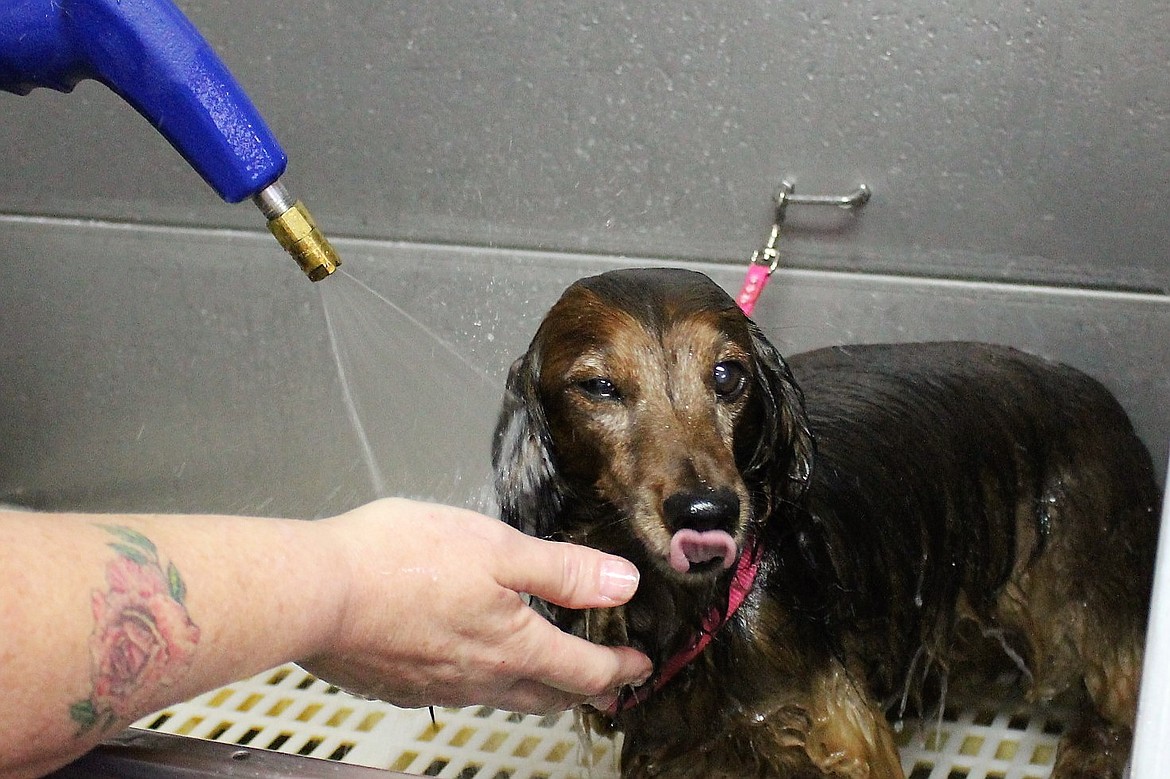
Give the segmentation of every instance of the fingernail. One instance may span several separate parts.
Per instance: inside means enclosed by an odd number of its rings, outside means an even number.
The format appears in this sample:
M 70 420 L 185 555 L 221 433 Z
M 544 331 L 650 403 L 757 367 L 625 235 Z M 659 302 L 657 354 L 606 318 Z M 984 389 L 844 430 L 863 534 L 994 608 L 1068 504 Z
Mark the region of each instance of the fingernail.
M 617 559 L 608 559 L 602 562 L 600 569 L 600 580 L 599 595 L 602 600 L 612 603 L 623 603 L 629 600 L 637 588 L 639 580 L 639 573 L 633 565 L 623 560 Z

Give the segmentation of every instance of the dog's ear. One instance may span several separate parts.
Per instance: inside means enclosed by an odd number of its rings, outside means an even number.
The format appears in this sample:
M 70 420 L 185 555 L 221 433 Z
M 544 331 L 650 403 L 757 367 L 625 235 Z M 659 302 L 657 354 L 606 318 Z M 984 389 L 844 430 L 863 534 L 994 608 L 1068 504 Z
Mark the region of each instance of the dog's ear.
M 492 454 L 496 493 L 502 519 L 525 533 L 544 538 L 550 534 L 563 503 L 564 487 L 554 462 L 550 433 L 539 393 L 539 355 L 531 349 L 526 355 L 516 360 L 510 368 L 503 402 L 493 441 Z
M 803 395 L 784 359 L 755 323 L 748 321 L 763 416 L 756 447 L 747 468 L 749 472 L 762 474 L 773 473 L 783 474 L 787 481 L 784 492 L 791 499 L 804 491 L 810 476 L 815 454 L 815 443 L 808 426 Z

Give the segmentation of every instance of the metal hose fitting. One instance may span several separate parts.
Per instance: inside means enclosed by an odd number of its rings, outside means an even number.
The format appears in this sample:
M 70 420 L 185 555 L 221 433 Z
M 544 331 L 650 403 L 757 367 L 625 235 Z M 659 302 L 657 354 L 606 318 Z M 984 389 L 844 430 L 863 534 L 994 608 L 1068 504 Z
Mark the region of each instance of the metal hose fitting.
M 312 216 L 301 201 L 291 202 L 287 191 L 278 181 L 263 190 L 252 198 L 268 220 L 268 228 L 280 244 L 296 261 L 311 281 L 318 281 L 332 274 L 342 264 L 339 256 L 317 226 Z

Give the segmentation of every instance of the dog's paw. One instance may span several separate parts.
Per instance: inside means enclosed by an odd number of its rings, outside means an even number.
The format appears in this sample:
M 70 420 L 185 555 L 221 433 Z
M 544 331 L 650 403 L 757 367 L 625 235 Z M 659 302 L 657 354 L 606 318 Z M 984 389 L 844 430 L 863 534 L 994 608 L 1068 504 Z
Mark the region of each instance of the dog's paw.
M 868 700 L 844 669 L 836 667 L 820 679 L 820 689 L 810 706 L 811 724 L 805 743 L 805 750 L 812 764 L 826 776 L 838 779 L 905 779 L 889 723 L 875 704 Z
M 1097 717 L 1089 717 L 1087 721 L 1071 729 L 1062 739 L 1057 751 L 1056 762 L 1051 775 L 1052 779 L 1123 779 L 1131 747 L 1132 735 L 1129 728 L 1112 726 Z

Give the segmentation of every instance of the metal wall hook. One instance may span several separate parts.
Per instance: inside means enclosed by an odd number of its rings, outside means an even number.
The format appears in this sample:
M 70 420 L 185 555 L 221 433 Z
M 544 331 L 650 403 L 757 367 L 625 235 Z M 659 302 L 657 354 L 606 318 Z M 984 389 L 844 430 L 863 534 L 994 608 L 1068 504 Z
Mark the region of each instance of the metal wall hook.
M 764 246 L 752 253 L 751 264 L 767 267 L 769 275 L 777 269 L 779 262 L 779 254 L 776 247 L 788 205 L 792 204 L 803 205 L 829 205 L 851 211 L 865 205 L 871 197 L 871 191 L 867 185 L 861 183 L 854 192 L 843 196 L 819 195 L 795 195 L 795 184 L 785 178 L 774 197 L 776 210 L 770 234 Z
M 852 210 L 865 205 L 871 197 L 871 190 L 864 184 L 860 184 L 856 190 L 850 194 L 841 196 L 821 195 L 795 195 L 795 184 L 787 180 L 783 180 L 774 198 L 778 211 L 778 216 L 782 217 L 784 211 L 789 204 L 812 205 L 829 205 L 836 206 L 845 210 Z

